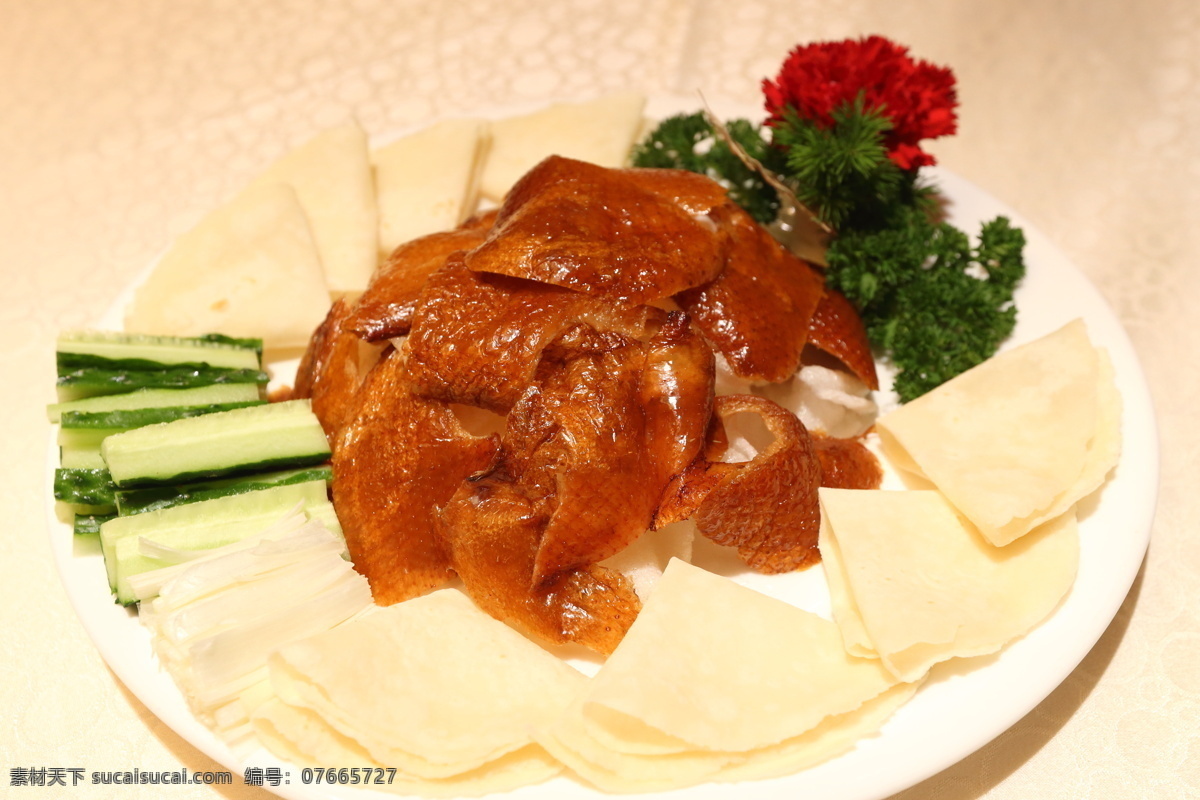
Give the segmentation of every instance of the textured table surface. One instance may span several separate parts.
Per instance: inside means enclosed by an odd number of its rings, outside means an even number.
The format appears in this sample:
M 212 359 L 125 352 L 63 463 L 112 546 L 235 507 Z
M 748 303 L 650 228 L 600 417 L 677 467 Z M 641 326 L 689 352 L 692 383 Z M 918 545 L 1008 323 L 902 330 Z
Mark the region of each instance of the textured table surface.
M 91 324 L 156 253 L 272 158 L 318 130 L 353 115 L 376 136 L 449 113 L 632 87 L 654 94 L 703 92 L 714 101 L 757 105 L 759 83 L 797 42 L 881 33 L 911 46 L 915 54 L 956 70 L 961 103 L 959 135 L 930 145 L 940 163 L 990 191 L 1047 234 L 1103 292 L 1137 347 L 1155 398 L 1161 434 L 1162 482 L 1152 544 L 1138 579 L 1108 632 L 1068 680 L 1020 723 L 968 759 L 898 796 L 904 800 L 1196 797 L 1200 794 L 1200 506 L 1194 483 L 1200 467 L 1196 309 L 1200 293 L 1200 6 L 1189 0 L 1154 0 L 1133 4 L 1035 0 L 898 3 L 893 0 L 527 0 L 523 3 L 402 0 L 215 2 L 0 0 L 0 275 L 1 446 L 0 501 L 8 524 L 0 539 L 3 651 L 0 661 L 0 796 L 92 798 L 260 798 L 269 794 L 254 787 L 12 787 L 11 770 L 57 767 L 92 770 L 220 768 L 157 720 L 109 671 L 72 613 L 49 554 L 44 513 L 45 405 L 52 397 L 53 339 L 59 328 Z

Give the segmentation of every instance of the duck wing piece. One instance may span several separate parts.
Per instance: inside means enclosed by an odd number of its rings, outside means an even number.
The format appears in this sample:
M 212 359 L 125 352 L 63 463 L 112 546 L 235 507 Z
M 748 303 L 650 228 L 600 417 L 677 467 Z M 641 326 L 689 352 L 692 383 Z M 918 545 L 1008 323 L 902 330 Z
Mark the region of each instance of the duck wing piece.
M 391 348 L 366 377 L 352 414 L 347 419 L 333 449 L 333 497 L 353 563 L 368 579 L 376 604 L 387 605 L 409 599 L 439 586 L 452 575 L 449 554 L 434 525 L 435 508 L 446 502 L 467 478 L 491 465 L 498 443 L 494 437 L 474 437 L 463 428 L 448 403 L 417 396 L 406 379 L 403 352 Z
M 533 168 L 513 187 L 499 210 L 496 222 L 486 241 L 465 256 L 469 269 L 538 281 L 630 304 L 650 303 L 712 280 L 719 273 L 723 259 L 724 237 L 706 217 L 695 217 L 673 200 L 643 188 L 623 170 L 607 169 L 583 162 L 552 156 Z

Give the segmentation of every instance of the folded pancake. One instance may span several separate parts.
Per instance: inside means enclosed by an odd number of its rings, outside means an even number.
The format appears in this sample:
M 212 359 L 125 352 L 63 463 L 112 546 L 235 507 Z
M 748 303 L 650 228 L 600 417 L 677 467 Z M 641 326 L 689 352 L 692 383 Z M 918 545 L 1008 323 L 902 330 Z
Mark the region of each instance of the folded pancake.
M 245 191 L 252 192 L 267 186 L 287 185 L 294 189 L 311 229 L 329 289 L 336 296 L 363 291 L 376 264 L 378 245 L 378 213 L 372 167 L 370 163 L 367 134 L 357 122 L 350 122 L 322 131 L 300 146 L 284 155 L 251 182 Z
M 388 774 L 387 783 L 371 784 L 371 789 L 430 797 L 455 797 L 478 796 L 511 790 L 541 782 L 559 773 L 563 766 L 540 746 L 530 746 L 488 762 L 479 768 L 445 778 L 424 778 L 403 772 L 372 757 L 358 742 L 334 729 L 323 717 L 304 707 L 290 705 L 274 696 L 255 711 L 252 720 L 256 736 L 269 752 L 290 763 L 336 770 L 345 767 L 355 767 L 398 771 Z
M 1060 514 L 1100 486 L 1118 458 L 1120 447 L 1120 400 L 1107 354 L 1091 345 L 1084 322 L 1076 320 L 1049 335 L 1000 354 L 879 419 L 878 427 L 887 457 L 899 467 L 929 480 L 995 545 L 1005 545 Z
M 713 280 L 722 268 L 725 237 L 707 217 L 695 217 L 671 199 L 643 189 L 622 171 L 557 157 L 549 157 L 527 173 L 506 197 L 488 239 L 465 257 L 469 269 L 542 282 L 628 304 L 650 303 Z
M 820 489 L 822 518 L 820 549 L 835 616 L 851 654 L 876 656 L 902 681 L 918 680 L 933 664 L 952 658 L 993 653 L 1046 618 L 1070 589 L 1078 568 L 1079 542 L 1074 512 L 1067 512 L 1006 547 L 993 546 L 935 490 L 873 491 Z
M 799 367 L 814 313 L 824 294 L 824 278 L 812 266 L 793 255 L 744 212 L 737 208 L 721 207 L 710 215 L 729 240 L 722 272 L 710 282 L 682 292 L 675 298 L 738 376 L 757 382 L 778 382 L 788 379 Z
M 495 120 L 491 124 L 492 143 L 486 161 L 481 187 L 483 197 L 496 201 L 503 199 L 520 177 L 548 156 L 555 154 L 607 167 L 622 167 L 642 127 L 645 96 L 634 91 L 622 91 L 577 103 L 556 103 L 528 114 Z
M 465 431 L 449 404 L 415 395 L 405 377 L 404 352 L 395 349 L 388 351 L 368 375 L 333 447 L 333 499 L 355 567 L 368 578 L 376 604 L 385 605 L 407 600 L 440 585 L 451 576 L 449 554 L 434 527 L 434 506 L 446 502 L 467 477 L 486 468 L 492 461 L 497 444 L 496 439 L 476 437 Z
M 675 559 L 670 563 L 650 600 L 622 643 L 563 716 L 535 737 L 584 778 L 611 792 L 672 789 L 708 780 L 736 779 L 788 772 L 848 749 L 856 739 L 877 729 L 887 715 L 912 692 L 913 686 L 900 686 L 878 661 L 848 656 L 834 623 Z
M 397 768 L 405 777 L 436 780 L 465 776 L 488 765 L 510 768 L 499 760 L 516 755 L 538 767 L 543 778 L 557 770 L 533 744 L 529 730 L 555 720 L 587 681 L 582 674 L 505 625 L 484 614 L 457 590 L 444 589 L 408 602 L 375 611 L 329 631 L 280 649 L 269 661 L 270 683 L 278 698 L 291 707 L 312 712 L 339 735 L 354 742 L 376 762 Z
M 379 219 L 379 252 L 385 258 L 404 243 L 436 232 L 449 230 L 461 224 L 474 210 L 478 202 L 481 173 L 491 141 L 490 127 L 486 119 L 450 118 L 405 136 L 372 151 L 371 156 Z
M 491 223 L 491 215 L 470 219 L 459 228 L 426 235 L 398 246 L 375 272 L 345 325 L 367 341 L 381 341 L 408 334 L 420 294 L 429 278 L 444 266 L 451 253 L 472 249 L 483 241 Z

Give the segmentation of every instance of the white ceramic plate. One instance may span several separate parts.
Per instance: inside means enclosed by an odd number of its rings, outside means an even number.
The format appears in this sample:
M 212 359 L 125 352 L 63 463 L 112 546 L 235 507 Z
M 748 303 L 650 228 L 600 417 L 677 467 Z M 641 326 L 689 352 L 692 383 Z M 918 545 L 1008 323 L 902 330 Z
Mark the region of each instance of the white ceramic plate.
M 919 693 L 888 722 L 878 736 L 862 741 L 844 756 L 788 777 L 737 786 L 738 797 L 820 800 L 881 800 L 947 768 L 998 736 L 1047 697 L 1079 664 L 1106 629 L 1128 593 L 1147 548 L 1158 484 L 1157 432 L 1147 385 L 1132 347 L 1117 318 L 1094 287 L 1043 235 L 984 191 L 946 171 L 931 169 L 928 173 L 951 200 L 951 220 L 968 232 L 978 231 L 981 221 L 1003 214 L 1026 231 L 1028 274 L 1018 293 L 1019 323 L 1008 346 L 1036 338 L 1082 316 L 1094 343 L 1109 349 L 1123 399 L 1123 453 L 1118 467 L 1101 492 L 1084 502 L 1081 523 L 1082 551 L 1078 577 L 1071 593 L 1048 621 L 995 656 L 949 662 L 936 668 Z M 68 594 L 83 625 L 116 675 L 146 706 L 187 741 L 240 776 L 247 765 L 283 767 L 290 783 L 270 790 L 290 799 L 394 797 L 345 787 L 302 785 L 300 767 L 281 763 L 262 750 L 241 761 L 191 715 L 181 694 L 152 656 L 149 638 L 134 614 L 112 603 L 99 551 L 76 543 L 69 528 L 55 518 L 52 492 L 47 493 L 51 546 Z M 821 569 L 785 576 L 758 576 L 734 569 L 734 579 L 828 617 L 828 601 Z M 604 795 L 566 777 L 506 794 L 514 800 L 597 798 Z M 714 784 L 647 796 L 699 800 L 729 797 L 729 784 Z M 648 110 L 655 117 L 696 103 L 677 99 L 653 99 Z M 52 439 L 48 462 L 51 481 L 58 454 Z M 117 328 L 120 319 L 115 309 L 102 322 Z

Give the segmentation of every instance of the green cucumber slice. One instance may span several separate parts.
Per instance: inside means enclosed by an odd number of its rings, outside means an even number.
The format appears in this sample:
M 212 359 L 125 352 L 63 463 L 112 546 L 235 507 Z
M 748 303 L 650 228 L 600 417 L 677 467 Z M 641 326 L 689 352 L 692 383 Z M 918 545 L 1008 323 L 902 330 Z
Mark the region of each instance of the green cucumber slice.
M 261 401 L 261 391 L 257 383 L 222 383 L 187 389 L 141 389 L 126 393 L 93 397 L 67 402 L 47 405 L 47 417 L 51 423 L 60 423 L 63 414 L 70 412 L 85 414 L 157 408 L 178 408 L 232 404 L 249 404 Z
M 60 403 L 92 397 L 123 393 L 146 388 L 191 388 L 215 384 L 237 383 L 263 385 L 268 384 L 269 378 L 266 372 L 256 369 L 197 368 L 188 366 L 176 366 L 157 370 L 141 370 L 94 368 L 81 368 L 60 375 L 57 382 L 57 395 Z
M 60 469 L 55 470 L 54 487 L 55 499 L 76 505 L 106 506 L 112 508 L 116 506 L 115 488 L 107 469 Z
M 164 367 L 183 366 L 257 370 L 261 369 L 260 347 L 244 347 L 228 342 L 196 337 L 176 337 L 101 331 L 67 331 L 58 336 L 56 348 L 57 365 L 60 376 L 82 368 L 156 370 Z
M 332 468 L 326 465 L 307 468 L 254 474 L 235 478 L 139 489 L 117 490 L 113 492 L 119 514 L 123 516 L 148 512 L 153 510 L 278 486 L 321 480 L 332 481 Z
M 106 430 L 117 432 L 164 422 L 255 405 L 263 405 L 268 401 L 256 399 L 252 401 L 178 407 L 150 408 L 93 412 L 67 411 L 61 415 L 60 424 L 64 430 Z
M 60 447 L 60 467 L 68 469 L 108 469 L 101 455 L 99 447 Z
M 101 446 L 101 454 L 116 484 L 122 488 L 160 485 L 277 469 L 316 465 L 329 459 L 329 444 L 308 400 L 294 400 L 285 402 L 242 408 L 148 426 L 109 436 Z
M 115 518 L 115 514 L 101 515 L 97 514 L 93 515 L 89 514 L 78 514 L 74 517 L 73 526 L 74 535 L 81 536 L 95 536 L 99 538 L 100 528 L 103 523 L 111 519 Z

